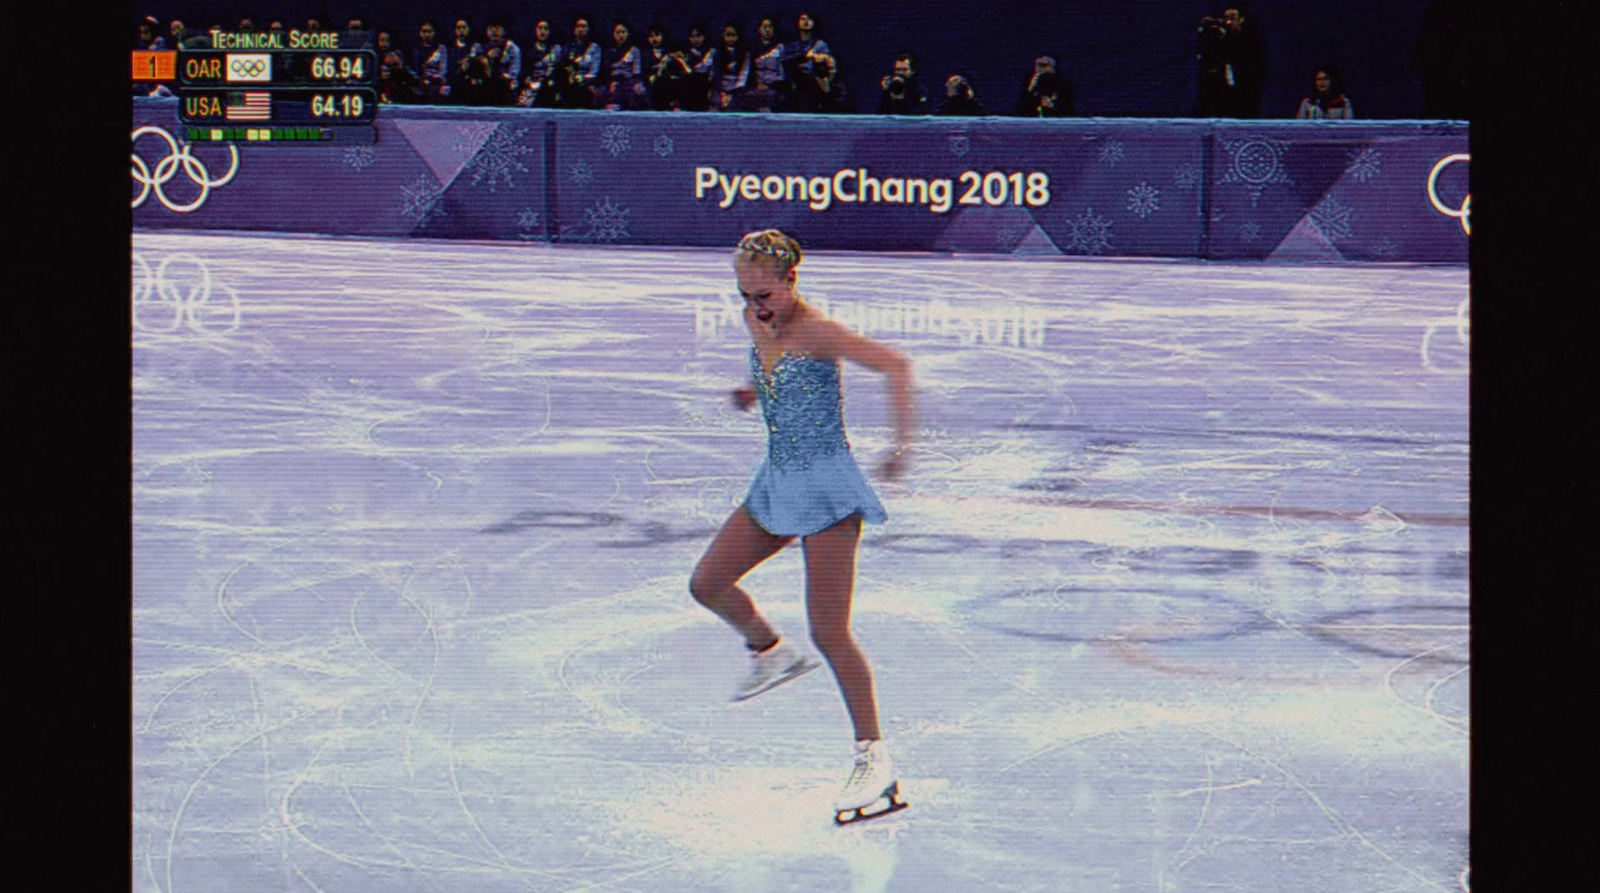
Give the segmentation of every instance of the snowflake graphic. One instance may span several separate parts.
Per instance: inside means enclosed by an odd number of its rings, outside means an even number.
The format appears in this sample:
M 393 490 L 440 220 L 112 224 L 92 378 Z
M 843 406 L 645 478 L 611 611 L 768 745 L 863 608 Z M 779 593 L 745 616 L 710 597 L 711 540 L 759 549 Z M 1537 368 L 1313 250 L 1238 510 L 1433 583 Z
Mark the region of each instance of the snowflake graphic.
M 1309 214 L 1310 223 L 1326 238 L 1332 243 L 1351 236 L 1351 228 L 1350 224 L 1351 210 L 1343 206 L 1329 194 Z
M 429 175 L 421 175 L 410 184 L 401 186 L 402 205 L 401 214 L 406 217 L 416 217 L 418 227 L 427 225 L 431 220 L 444 216 L 442 205 L 443 188 Z
M 1240 226 L 1239 233 L 1240 240 L 1248 244 L 1252 244 L 1258 241 L 1260 237 L 1260 226 L 1254 222 L 1246 222 Z
M 1281 161 L 1287 150 L 1287 143 L 1256 137 L 1224 142 L 1224 151 L 1230 156 L 1226 171 L 1222 179 L 1223 183 L 1243 183 L 1250 194 L 1252 206 L 1256 205 L 1265 186 L 1292 183 Z
M 585 160 L 580 159 L 570 167 L 570 177 L 573 184 L 581 186 L 586 185 L 593 181 L 595 175 L 593 167 Z
M 526 172 L 530 169 L 518 160 L 517 156 L 535 153 L 534 148 L 521 142 L 520 138 L 531 128 L 523 128 L 513 131 L 509 125 L 498 125 L 495 131 L 481 146 L 468 165 L 474 171 L 471 185 L 475 186 L 487 179 L 489 192 L 494 193 L 498 182 L 503 178 L 507 186 L 514 188 L 513 170 Z
M 1066 251 L 1076 251 L 1087 254 L 1100 254 L 1112 249 L 1109 239 L 1112 233 L 1112 225 L 1110 221 L 1096 215 L 1091 207 L 1086 207 L 1084 212 L 1078 219 L 1066 221 L 1071 230 L 1065 247 Z
M 607 196 L 590 208 L 585 210 L 585 220 L 589 227 L 587 237 L 600 242 L 614 242 L 630 236 L 628 228 L 631 210 L 617 205 Z
M 452 147 L 452 151 L 461 156 L 469 156 L 476 152 L 491 132 L 501 125 L 481 121 L 455 125 L 455 129 L 461 138 Z
M 1142 219 L 1159 210 L 1160 206 L 1160 191 L 1142 181 L 1138 186 L 1126 190 L 1129 211 Z
M 628 151 L 631 146 L 631 130 L 623 124 L 605 126 L 600 133 L 600 148 L 608 152 L 615 158 Z
M 1200 179 L 1200 170 L 1197 165 L 1185 163 L 1175 168 L 1175 184 L 1181 191 L 1187 191 L 1198 186 Z
M 343 154 L 343 163 L 354 171 L 360 172 L 372 166 L 376 159 L 376 150 L 369 146 L 351 146 L 344 149 Z
M 1380 164 L 1381 152 L 1378 148 L 1369 147 L 1358 150 L 1353 150 L 1348 153 L 1349 164 L 1345 172 L 1358 182 L 1364 183 L 1380 175 Z
M 968 154 L 971 148 L 970 137 L 960 134 L 956 134 L 948 137 L 947 143 L 949 151 L 954 155 L 958 157 L 963 157 Z
M 672 138 L 665 134 L 661 134 L 655 140 L 653 146 L 655 153 L 659 156 L 664 158 L 673 154 L 674 150 L 674 142 Z
M 541 225 L 539 212 L 531 208 L 524 208 L 516 215 L 516 221 L 519 238 L 526 240 L 541 238 L 543 233 L 538 231 Z
M 1397 242 L 1391 237 L 1387 237 L 1373 248 L 1373 253 L 1378 257 L 1387 260 L 1395 257 L 1399 254 Z
M 1114 166 L 1125 158 L 1125 151 L 1123 143 L 1113 139 L 1103 145 L 1098 156 L 1098 160 L 1109 163 Z

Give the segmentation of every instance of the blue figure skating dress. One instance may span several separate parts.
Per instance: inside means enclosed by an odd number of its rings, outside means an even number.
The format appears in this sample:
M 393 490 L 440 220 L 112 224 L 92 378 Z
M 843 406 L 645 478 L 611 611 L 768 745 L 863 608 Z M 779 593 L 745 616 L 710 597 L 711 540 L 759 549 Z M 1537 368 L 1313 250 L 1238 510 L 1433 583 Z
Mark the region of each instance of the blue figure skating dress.
M 768 532 L 781 536 L 808 536 L 828 528 L 858 512 L 866 522 L 883 523 L 888 515 L 854 460 L 844 430 L 839 366 L 837 361 L 786 352 L 775 362 L 771 376 L 765 375 L 757 348 L 752 344 L 750 362 L 768 433 L 766 458 L 755 473 L 744 503 L 754 520 Z

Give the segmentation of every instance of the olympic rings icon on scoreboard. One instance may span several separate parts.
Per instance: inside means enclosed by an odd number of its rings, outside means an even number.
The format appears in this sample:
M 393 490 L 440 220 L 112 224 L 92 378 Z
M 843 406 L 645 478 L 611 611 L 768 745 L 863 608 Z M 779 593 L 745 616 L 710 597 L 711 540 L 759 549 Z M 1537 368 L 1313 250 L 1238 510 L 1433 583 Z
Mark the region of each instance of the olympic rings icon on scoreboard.
M 1465 195 L 1458 208 L 1450 208 L 1442 202 L 1437 192 L 1437 181 L 1444 168 L 1457 161 L 1470 161 L 1470 154 L 1464 153 L 1450 154 L 1439 160 L 1432 168 L 1427 183 L 1427 192 L 1430 203 L 1441 214 L 1459 219 L 1465 233 L 1470 236 L 1470 191 Z
M 192 144 L 180 143 L 167 131 L 157 126 L 147 125 L 132 131 L 132 140 L 135 146 L 142 135 L 155 134 L 166 142 L 169 154 L 156 163 L 153 171 L 137 153 L 131 155 L 133 180 L 143 187 L 130 206 L 134 208 L 140 207 L 153 191 L 162 205 L 175 212 L 188 213 L 200 207 L 208 198 L 210 189 L 227 185 L 239 170 L 239 151 L 231 142 L 227 147 L 231 157 L 229 171 L 218 179 L 211 179 L 209 170 L 202 161 L 191 154 Z M 174 203 L 161 188 L 176 176 L 180 165 L 190 180 L 201 188 L 198 197 L 186 204 Z
M 230 68 L 233 74 L 242 78 L 255 78 L 264 72 L 268 64 L 263 58 L 253 57 L 239 58 L 235 57 L 230 60 Z
M 214 280 L 209 265 L 192 254 L 174 254 L 163 259 L 153 272 L 141 254 L 133 253 L 132 258 L 137 268 L 132 289 L 131 322 L 136 331 L 160 334 L 174 333 L 183 328 L 202 335 L 227 335 L 239 331 L 242 319 L 242 308 L 237 291 L 225 283 Z

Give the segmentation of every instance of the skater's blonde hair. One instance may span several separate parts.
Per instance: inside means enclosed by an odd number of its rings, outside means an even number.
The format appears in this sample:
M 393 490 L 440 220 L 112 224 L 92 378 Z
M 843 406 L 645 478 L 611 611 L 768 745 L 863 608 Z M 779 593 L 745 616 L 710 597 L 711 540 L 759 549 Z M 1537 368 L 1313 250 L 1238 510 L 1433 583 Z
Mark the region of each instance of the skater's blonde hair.
M 760 259 L 771 261 L 777 266 L 778 276 L 785 276 L 801 262 L 803 255 L 801 248 L 796 240 L 779 230 L 769 228 L 748 233 L 740 239 L 735 252 L 736 257 L 753 261 Z

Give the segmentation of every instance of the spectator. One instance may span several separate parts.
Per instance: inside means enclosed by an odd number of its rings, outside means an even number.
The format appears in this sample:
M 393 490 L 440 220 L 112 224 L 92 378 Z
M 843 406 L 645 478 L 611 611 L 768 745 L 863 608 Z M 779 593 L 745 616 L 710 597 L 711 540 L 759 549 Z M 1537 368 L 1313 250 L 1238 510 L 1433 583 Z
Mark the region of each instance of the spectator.
M 318 33 L 330 29 L 327 27 L 332 21 L 332 17 L 324 13 L 314 13 L 306 20 L 305 31 L 313 33 Z
M 1199 114 L 1203 117 L 1255 118 L 1260 116 L 1261 97 L 1264 80 L 1265 40 L 1260 30 L 1248 16 L 1242 3 L 1234 2 L 1225 7 L 1221 18 L 1207 17 L 1201 21 L 1198 55 L 1201 64 Z
M 826 42 L 815 36 L 817 25 L 816 17 L 803 11 L 798 17 L 797 22 L 798 39 L 784 47 L 784 61 L 788 80 L 792 83 L 798 85 L 802 76 L 809 79 L 813 76 L 817 57 L 822 56 L 831 56 L 831 51 Z
M 715 98 L 715 109 L 719 111 L 735 111 L 740 109 L 743 96 L 750 86 L 752 65 L 750 55 L 737 24 L 729 21 L 723 28 L 723 44 L 712 52 L 712 74 L 714 79 L 712 87 Z
M 364 49 L 373 47 L 374 37 L 372 33 L 366 29 L 363 19 L 357 16 L 351 16 L 347 21 L 346 30 L 338 36 L 341 48 Z
M 1314 71 L 1312 94 L 1302 101 L 1296 114 L 1296 119 L 1353 119 L 1353 111 L 1349 100 L 1344 94 L 1342 80 L 1337 70 L 1331 66 L 1322 66 Z
M 594 108 L 596 101 L 596 84 L 602 59 L 601 47 L 589 40 L 590 20 L 584 15 L 573 20 L 573 40 L 558 47 L 550 76 L 545 81 L 536 104 L 546 107 L 569 108 Z
M 614 24 L 612 35 L 613 44 L 604 51 L 602 62 L 603 85 L 596 96 L 600 107 L 610 110 L 634 110 L 648 107 L 644 77 L 644 52 L 634 43 L 632 24 L 626 21 L 619 21 Z
M 507 94 L 514 92 L 517 84 L 520 80 L 523 62 L 521 48 L 513 41 L 508 38 L 504 20 L 498 17 L 489 19 L 486 23 L 486 40 L 485 53 L 489 59 L 492 73 L 505 81 Z
M 463 17 L 456 20 L 454 24 L 454 35 L 452 41 L 446 44 L 446 48 L 449 64 L 448 81 L 445 93 L 455 102 L 462 101 L 454 93 L 462 86 L 467 74 L 470 60 L 483 53 L 483 46 L 472 39 L 472 29 L 469 20 Z
M 895 57 L 893 73 L 884 77 L 881 82 L 883 92 L 877 110 L 877 114 L 904 115 L 923 115 L 929 113 L 929 102 L 925 92 L 917 79 L 914 54 L 902 53 Z
M 689 67 L 689 76 L 684 86 L 683 105 L 684 110 L 701 111 L 710 110 L 713 81 L 713 67 L 717 59 L 709 40 L 709 24 L 703 19 L 697 19 L 691 24 L 688 34 L 684 60 Z
M 392 46 L 392 33 L 381 28 L 377 33 L 377 50 L 380 65 L 377 91 L 380 103 L 393 104 L 415 103 L 421 101 L 424 95 L 423 83 L 416 73 L 406 66 L 401 53 Z
M 769 15 L 761 17 L 757 29 L 757 41 L 750 53 L 752 62 L 752 82 L 744 98 L 744 108 L 748 111 L 770 111 L 781 105 L 783 93 L 787 91 L 788 86 L 783 64 L 785 45 L 778 38 L 777 17 Z
M 812 53 L 806 57 L 809 74 L 800 73 L 794 82 L 794 88 L 788 98 L 786 111 L 800 113 L 840 114 L 852 112 L 844 84 L 837 76 L 837 63 L 833 56 L 823 53 Z
M 287 46 L 286 29 L 283 23 L 277 19 L 270 21 L 267 29 L 268 33 L 277 37 L 279 46 Z
M 671 50 L 667 44 L 664 26 L 657 22 L 649 27 L 646 37 L 646 45 L 641 48 L 642 58 L 643 76 L 650 108 L 662 110 L 666 106 L 658 100 L 655 91 L 657 82 L 666 67 L 671 61 Z
M 990 114 L 985 106 L 977 100 L 969 81 L 961 74 L 953 74 L 945 81 L 946 100 L 935 114 L 943 116 L 984 116 Z
M 517 101 L 519 105 L 530 106 L 537 104 L 542 90 L 550 78 L 559 58 L 559 45 L 552 42 L 550 23 L 546 20 L 541 20 L 536 23 L 534 31 L 535 38 L 528 49 L 526 56 L 529 62 L 522 86 L 522 91 Z
M 440 103 L 446 94 L 450 68 L 447 47 L 439 43 L 436 25 L 432 19 L 424 19 L 419 26 L 419 44 L 412 52 L 411 70 L 417 74 L 422 86 L 421 102 Z
M 253 18 L 249 16 L 241 16 L 235 29 L 236 33 L 254 33 L 257 31 Z
M 453 95 L 457 104 L 469 106 L 498 106 L 511 104 L 511 91 L 509 82 L 495 73 L 493 60 L 485 52 L 468 57 L 465 61 L 465 67 Z
M 591 19 L 585 15 L 575 18 L 572 27 L 573 40 L 562 49 L 561 64 L 567 69 L 568 82 L 567 103 L 577 103 L 580 98 L 584 101 L 581 106 L 570 104 L 565 107 L 594 107 L 595 91 L 600 77 L 603 54 L 600 45 L 590 39 Z
M 695 71 L 697 59 L 703 61 L 703 52 L 699 57 L 691 58 L 691 54 L 703 44 L 703 32 L 697 24 L 690 27 L 690 39 L 682 45 L 670 48 L 663 59 L 650 75 L 649 87 L 653 107 L 658 110 L 679 111 L 695 107 L 694 95 L 699 78 Z M 699 99 L 703 102 L 706 90 L 702 88 L 698 90 Z
M 1075 93 L 1072 83 L 1057 70 L 1057 62 L 1053 57 L 1042 55 L 1035 60 L 1033 72 L 1018 99 L 1014 112 L 1019 117 L 1070 117 L 1076 115 L 1075 102 Z
M 167 49 L 166 40 L 158 33 L 160 22 L 155 16 L 147 16 L 138 23 L 138 35 L 135 45 L 136 49 L 155 51 Z M 142 96 L 157 97 L 169 97 L 175 95 L 164 84 L 136 81 L 132 85 L 132 95 L 138 97 Z
M 138 37 L 134 48 L 150 51 L 158 51 L 167 49 L 167 41 L 157 33 L 159 26 L 159 20 L 153 16 L 147 16 L 138 23 Z

